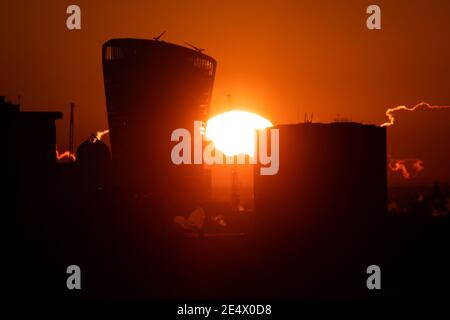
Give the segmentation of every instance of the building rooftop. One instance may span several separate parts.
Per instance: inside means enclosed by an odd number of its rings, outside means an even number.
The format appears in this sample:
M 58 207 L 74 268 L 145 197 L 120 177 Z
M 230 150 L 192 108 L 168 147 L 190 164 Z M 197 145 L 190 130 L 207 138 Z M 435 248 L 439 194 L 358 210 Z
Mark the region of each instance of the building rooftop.
M 0 113 L 9 115 L 7 117 L 19 117 L 24 120 L 55 120 L 63 118 L 63 114 L 60 112 L 47 111 L 49 112 L 41 111 L 24 111 L 26 112 L 20 110 L 20 104 L 16 104 L 8 101 L 7 102 L 5 96 L 0 96 Z
M 170 43 L 160 40 L 141 39 L 129 38 L 117 38 L 106 41 L 103 45 L 103 47 L 112 46 L 122 47 L 145 48 L 158 48 L 168 50 L 182 54 L 183 53 L 191 55 L 196 55 L 199 57 L 206 58 L 215 62 L 215 59 L 203 53 L 203 49 L 196 50 L 188 47 Z
M 328 127 L 345 128 L 357 128 L 364 127 L 381 128 L 380 126 L 372 124 L 366 124 L 355 122 L 333 122 L 329 123 L 309 122 L 304 122 L 306 123 L 283 124 L 278 124 L 273 127 L 274 128 L 286 128 L 307 127 L 313 127 L 317 128 L 321 127 L 325 127 L 330 128 Z

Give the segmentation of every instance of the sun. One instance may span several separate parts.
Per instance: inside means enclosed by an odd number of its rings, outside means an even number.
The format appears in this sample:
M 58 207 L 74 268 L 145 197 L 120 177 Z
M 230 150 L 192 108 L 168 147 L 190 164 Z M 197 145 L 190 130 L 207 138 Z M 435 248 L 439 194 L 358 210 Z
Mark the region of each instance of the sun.
M 240 154 L 245 154 L 250 156 L 254 156 L 256 130 L 274 126 L 270 121 L 254 113 L 243 111 L 235 110 L 220 114 L 208 120 L 205 134 L 208 139 L 212 140 L 216 148 L 228 156 L 232 156 Z

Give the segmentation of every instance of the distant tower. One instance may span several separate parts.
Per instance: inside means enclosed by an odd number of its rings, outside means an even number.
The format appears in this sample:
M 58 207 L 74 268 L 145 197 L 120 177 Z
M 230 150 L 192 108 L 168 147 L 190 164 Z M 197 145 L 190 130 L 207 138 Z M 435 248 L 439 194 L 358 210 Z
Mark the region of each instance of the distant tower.
M 70 120 L 69 139 L 69 150 L 72 155 L 74 152 L 74 107 L 75 107 L 74 103 L 71 103 L 70 106 Z

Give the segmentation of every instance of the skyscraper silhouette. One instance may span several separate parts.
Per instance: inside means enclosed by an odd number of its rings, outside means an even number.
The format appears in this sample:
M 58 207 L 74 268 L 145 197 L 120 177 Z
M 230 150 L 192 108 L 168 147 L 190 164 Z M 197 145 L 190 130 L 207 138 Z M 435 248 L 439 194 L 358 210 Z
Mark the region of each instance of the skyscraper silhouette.
M 308 297 L 343 297 L 366 293 L 365 286 L 361 285 L 361 273 L 373 260 L 381 264 L 379 246 L 383 237 L 381 231 L 387 208 L 387 179 L 386 128 L 347 122 L 326 124 L 310 123 L 281 125 L 267 130 L 279 129 L 279 172 L 275 175 L 259 175 L 260 165 L 255 165 L 254 180 L 255 221 L 260 238 L 264 244 L 269 260 L 276 251 L 277 262 L 284 272 L 275 279 L 291 288 L 299 288 L 308 293 Z
M 209 188 L 208 175 L 202 166 L 196 165 L 175 166 L 171 161 L 170 152 L 173 145 L 170 140 L 172 130 L 179 128 L 186 128 L 192 131 L 194 120 L 207 120 L 216 66 L 215 60 L 199 51 L 157 40 L 121 39 L 113 39 L 103 44 L 103 70 L 114 172 L 119 184 L 135 192 L 148 194 L 156 200 L 168 201 L 172 205 L 191 208 L 205 197 Z
M 280 125 L 274 128 L 279 129 L 280 168 L 277 175 L 267 176 L 259 174 L 259 166 L 255 166 L 254 182 L 255 196 L 255 209 L 258 220 L 266 231 L 279 232 L 287 235 L 291 233 L 299 237 L 318 236 L 323 233 L 345 230 L 344 226 L 353 226 L 360 231 L 363 223 L 371 224 L 387 211 L 386 129 L 377 126 L 354 123 L 306 123 L 304 124 Z

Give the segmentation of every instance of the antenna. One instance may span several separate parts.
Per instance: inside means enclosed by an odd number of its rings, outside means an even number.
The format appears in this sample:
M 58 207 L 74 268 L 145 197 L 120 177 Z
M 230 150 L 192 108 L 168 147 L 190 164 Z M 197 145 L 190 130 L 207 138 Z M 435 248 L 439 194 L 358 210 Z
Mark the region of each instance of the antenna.
M 312 123 L 313 119 L 313 117 L 314 113 L 312 112 L 310 117 L 308 118 L 307 112 L 305 112 L 304 121 L 304 123 Z
M 201 53 L 206 49 L 203 49 L 199 48 L 188 42 L 186 42 L 184 43 L 198 52 Z
M 153 37 L 153 40 L 158 41 L 159 41 L 162 36 L 167 32 L 165 31 L 164 31 L 156 37 Z
M 74 151 L 73 141 L 74 143 L 74 109 L 75 105 L 76 104 L 72 103 L 70 105 L 70 120 L 69 139 L 69 150 L 72 155 Z

